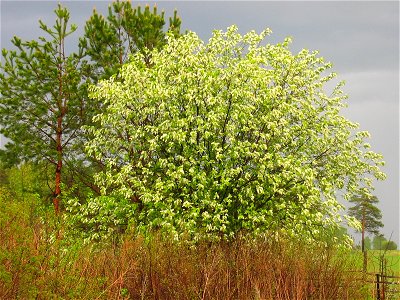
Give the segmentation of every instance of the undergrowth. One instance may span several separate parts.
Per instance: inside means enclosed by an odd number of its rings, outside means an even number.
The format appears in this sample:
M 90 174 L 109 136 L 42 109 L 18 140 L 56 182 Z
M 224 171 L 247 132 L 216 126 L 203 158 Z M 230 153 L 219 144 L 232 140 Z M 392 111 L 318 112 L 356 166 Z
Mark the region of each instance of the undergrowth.
M 41 206 L 34 195 L 24 199 L 15 200 L 13 195 L 5 188 L 0 189 L 0 299 L 264 299 L 364 299 L 362 292 L 362 283 L 356 280 L 354 273 L 348 271 L 353 269 L 353 263 L 343 250 L 326 248 L 286 239 L 267 238 L 249 241 L 244 239 L 238 239 L 232 242 L 177 243 L 162 237 L 156 233 L 151 236 L 143 237 L 127 234 L 121 238 L 121 242 L 99 245 L 94 243 L 86 244 L 78 240 L 73 241 L 64 239 L 63 224 L 53 215 L 52 211 Z

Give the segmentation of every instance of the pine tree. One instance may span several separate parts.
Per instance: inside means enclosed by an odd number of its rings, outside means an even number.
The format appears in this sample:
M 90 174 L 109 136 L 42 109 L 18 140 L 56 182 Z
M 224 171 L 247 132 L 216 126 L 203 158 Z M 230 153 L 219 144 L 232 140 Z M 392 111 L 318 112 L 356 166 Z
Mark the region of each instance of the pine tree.
M 385 225 L 381 222 L 382 216 L 380 209 L 376 205 L 379 201 L 376 196 L 370 195 L 365 191 L 362 191 L 350 199 L 349 202 L 355 204 L 348 210 L 350 215 L 354 217 L 361 222 L 362 226 L 361 232 L 362 234 L 362 249 L 364 252 L 364 248 L 365 232 L 377 235 L 379 234 L 379 229 Z
M 150 59 L 149 52 L 155 48 L 159 49 L 166 44 L 164 12 L 158 13 L 156 5 L 151 12 L 148 4 L 143 11 L 140 6 L 133 8 L 130 1 L 116 1 L 109 5 L 108 16 L 104 17 L 94 10 L 92 16 L 86 23 L 84 37 L 80 39 L 80 44 L 86 51 L 92 65 L 92 76 L 95 81 L 101 78 L 107 78 L 116 73 L 123 63 L 127 62 L 129 55 L 139 51 L 144 55 L 147 64 L 150 64 Z M 175 36 L 179 36 L 181 21 L 175 10 L 173 17 L 169 17 L 169 26 L 167 30 L 173 32 Z
M 1 92 L 0 117 L 1 133 L 12 141 L 3 152 L 3 157 L 18 157 L 22 160 L 45 161 L 49 162 L 54 168 L 53 197 L 53 205 L 57 214 L 60 210 L 60 200 L 62 176 L 64 168 L 64 162 L 66 154 L 73 145 L 79 131 L 85 112 L 84 93 L 85 93 L 82 70 L 82 63 L 83 51 L 69 54 L 66 53 L 66 38 L 76 30 L 76 25 L 69 26 L 69 11 L 60 5 L 54 10 L 57 17 L 54 27 L 49 27 L 39 20 L 40 27 L 49 37 L 41 37 L 37 40 L 23 41 L 15 36 L 12 41 L 16 49 L 12 50 L 3 49 L 4 64 L 0 64 L 0 86 Z
M 16 49 L 12 50 L 3 49 L 4 64 L 0 65 L 1 92 L 0 115 L 1 133 L 10 140 L 5 151 L 1 151 L 1 160 L 12 165 L 25 161 L 46 161 L 55 169 L 55 179 L 51 185 L 55 211 L 59 213 L 60 205 L 61 183 L 78 184 L 82 187 L 88 187 L 95 192 L 100 192 L 93 182 L 92 174 L 101 168 L 101 164 L 87 157 L 84 150 L 84 144 L 88 139 L 83 129 L 83 125 L 91 124 L 92 117 L 100 112 L 102 108 L 88 99 L 87 88 L 88 81 L 95 83 L 102 78 L 107 78 L 114 74 L 128 58 L 129 54 L 139 51 L 145 53 L 147 49 L 160 48 L 166 43 L 164 30 L 164 13 L 158 14 L 156 6 L 152 12 L 147 5 L 143 12 L 140 7 L 133 9 L 129 1 L 117 1 L 110 5 L 108 18 L 104 18 L 95 11 L 85 26 L 85 35 L 80 40 L 78 51 L 67 55 L 65 50 L 66 40 L 76 29 L 75 25 L 69 26 L 69 11 L 59 4 L 55 12 L 57 17 L 56 24 L 50 28 L 39 20 L 40 28 L 48 35 L 37 40 L 23 41 L 16 36 L 12 41 Z M 179 36 L 180 20 L 175 13 L 170 20 L 169 30 Z M 67 41 L 73 45 L 76 41 Z
M 365 234 L 366 232 L 377 235 L 379 234 L 379 229 L 385 225 L 381 222 L 382 216 L 380 209 L 375 205 L 379 202 L 376 196 L 371 195 L 365 190 L 361 190 L 358 194 L 354 195 L 349 201 L 355 205 L 349 208 L 349 215 L 354 217 L 361 222 L 362 227 L 361 230 L 362 236 L 361 243 L 361 247 L 364 257 L 364 271 L 368 270 L 367 269 L 367 256 L 365 244 Z

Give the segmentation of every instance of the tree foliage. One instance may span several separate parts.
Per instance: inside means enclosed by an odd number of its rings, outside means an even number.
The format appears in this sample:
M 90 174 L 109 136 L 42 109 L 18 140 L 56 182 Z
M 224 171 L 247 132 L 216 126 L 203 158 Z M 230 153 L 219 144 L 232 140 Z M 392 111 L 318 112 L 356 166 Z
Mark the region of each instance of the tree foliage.
M 50 28 L 40 20 L 40 27 L 46 35 L 37 40 L 23 41 L 17 37 L 12 40 L 15 50 L 3 50 L 4 64 L 0 65 L 1 92 L 0 115 L 1 133 L 11 141 L 6 145 L 7 151 L 2 151 L 2 160 L 14 166 L 22 161 L 46 161 L 55 171 L 55 178 L 51 186 L 54 196 L 54 206 L 58 212 L 62 183 L 80 186 L 80 194 L 87 187 L 98 193 L 98 188 L 93 182 L 93 172 L 103 167 L 85 154 L 83 144 L 89 137 L 81 130 L 83 125 L 91 124 L 92 117 L 103 109 L 103 105 L 96 103 L 88 99 L 86 87 L 88 81 L 97 82 L 98 78 L 108 78 L 118 70 L 131 53 L 140 52 L 146 55 L 147 49 L 160 48 L 165 44 L 164 22 L 164 13 L 158 14 L 156 7 L 151 12 L 148 6 L 142 11 L 140 7 L 133 9 L 129 1 L 117 1 L 110 5 L 108 18 L 104 18 L 95 11 L 86 24 L 84 36 L 80 40 L 78 50 L 69 54 L 66 52 L 67 38 L 77 29 L 75 25 L 69 26 L 69 11 L 59 4 L 55 12 L 57 17 L 55 25 Z M 180 30 L 180 20 L 176 12 L 170 19 L 169 32 L 177 36 Z
M 171 32 L 174 36 L 179 36 L 181 21 L 175 10 L 173 17 L 169 17 L 169 26 L 165 27 L 165 16 L 164 12 L 159 13 L 155 5 L 152 12 L 148 5 L 143 9 L 139 6 L 133 9 L 131 1 L 114 1 L 109 6 L 107 16 L 103 16 L 94 10 L 92 15 L 86 23 L 84 34 L 79 40 L 80 47 L 84 50 L 87 76 L 94 83 L 103 78 L 107 79 L 118 71 L 122 64 L 128 61 L 131 54 L 138 52 L 142 53 L 145 61 L 149 61 L 149 50 L 162 47 L 166 44 L 165 31 Z M 103 164 L 93 157 L 84 155 L 85 163 L 75 162 L 75 176 L 86 185 L 92 187 L 92 189 L 97 195 L 99 193 L 98 186 L 93 183 L 93 173 L 103 168 Z M 105 103 L 102 103 L 90 101 L 91 106 L 87 113 L 91 116 L 85 120 L 87 125 L 91 124 L 92 117 L 104 109 Z M 92 136 L 82 132 L 81 137 L 82 143 L 86 142 Z M 74 189 L 78 192 L 82 189 Z M 81 153 L 84 153 L 83 146 Z M 93 197 L 83 197 L 89 199 Z
M 132 56 L 131 62 L 123 66 L 118 75 L 91 87 L 91 98 L 107 105 L 106 109 L 94 118 L 96 125 L 87 129 L 95 137 L 87 145 L 88 152 L 104 162 L 106 168 L 96 176 L 104 194 L 122 195 L 136 204 L 138 226 L 147 229 L 160 227 L 176 234 L 185 233 L 197 237 L 204 234 L 214 237 L 230 238 L 243 231 L 260 232 L 270 229 L 281 230 L 294 234 L 305 233 L 316 235 L 321 228 L 338 223 L 341 206 L 336 199 L 336 191 L 344 190 L 347 198 L 362 186 L 372 187 L 371 177 L 385 178 L 379 167 L 382 163 L 380 155 L 368 150 L 364 141 L 368 132 L 356 132 L 357 126 L 339 114 L 345 98 L 339 83 L 329 95 L 324 88 L 336 75 L 328 72 L 332 65 L 318 56 L 318 52 L 305 50 L 293 55 L 289 49 L 290 39 L 285 39 L 283 43 L 262 45 L 263 40 L 271 32 L 267 29 L 259 35 L 252 31 L 242 37 L 234 25 L 225 32 L 215 31 L 207 44 L 193 32 L 176 39 L 169 35 L 167 45 L 160 50 L 153 49 L 149 67 L 140 51 Z
M 382 248 L 382 247 L 386 241 L 386 238 L 381 234 L 377 234 L 379 235 L 375 235 L 372 242 L 373 248 L 375 250 L 381 250 Z
M 84 203 L 75 197 L 66 197 L 67 201 L 66 206 L 65 222 L 67 226 L 66 235 L 67 239 L 81 238 L 86 243 L 93 241 L 101 242 L 113 240 L 115 242 L 121 237 L 121 233 L 125 233 L 129 226 L 130 220 L 134 220 L 134 209 L 132 209 L 132 203 L 127 199 L 122 198 L 118 199 L 114 197 L 106 196 L 96 196 L 90 195 Z
M 141 52 L 146 62 L 149 63 L 149 51 L 156 48 L 159 49 L 166 44 L 165 31 L 165 16 L 164 12 L 158 13 L 156 5 L 151 12 L 149 5 L 145 7 L 143 11 L 140 6 L 133 8 L 130 1 L 115 1 L 109 6 L 107 18 L 101 15 L 94 10 L 90 19 L 86 22 L 84 35 L 80 40 L 81 47 L 85 49 L 92 67 L 91 76 L 96 82 L 98 78 L 108 78 L 117 72 L 123 63 L 127 62 L 130 54 Z M 166 30 L 179 37 L 181 21 L 175 10 L 173 17 L 169 17 L 169 26 Z
M 372 244 L 371 239 L 367 236 L 366 238 L 365 236 L 364 243 L 364 248 L 367 250 L 371 250 L 372 248 Z
M 381 234 L 376 234 L 378 235 L 375 235 L 372 242 L 374 251 L 375 250 L 395 250 L 397 249 L 397 245 L 394 241 L 388 240 Z
M 379 229 L 385 225 L 381 222 L 382 216 L 380 209 L 375 205 L 379 202 L 376 196 L 374 196 L 362 190 L 360 192 L 349 199 L 349 202 L 354 205 L 348 209 L 349 214 L 364 224 L 365 233 L 366 232 L 377 235 L 379 234 Z
M 61 177 L 66 154 L 73 145 L 84 119 L 85 105 L 81 60 L 83 55 L 82 51 L 67 55 L 65 48 L 67 43 L 65 39 L 77 29 L 75 25 L 69 26 L 69 12 L 59 4 L 55 12 L 57 17 L 55 25 L 51 28 L 39 20 L 40 27 L 49 37 L 40 37 L 39 40 L 23 41 L 15 36 L 12 42 L 17 50 L 9 50 L 3 49 L 4 64 L 0 64 L 0 88 L 1 92 L 0 115 L 1 133 L 13 141 L 7 145 L 8 157 L 18 157 L 25 160 L 41 161 L 45 160 L 51 164 L 55 171 L 55 178 L 53 188 L 55 210 L 59 211 L 59 197 L 61 193 Z
M 387 241 L 385 247 L 386 250 L 397 250 L 397 244 L 393 241 Z

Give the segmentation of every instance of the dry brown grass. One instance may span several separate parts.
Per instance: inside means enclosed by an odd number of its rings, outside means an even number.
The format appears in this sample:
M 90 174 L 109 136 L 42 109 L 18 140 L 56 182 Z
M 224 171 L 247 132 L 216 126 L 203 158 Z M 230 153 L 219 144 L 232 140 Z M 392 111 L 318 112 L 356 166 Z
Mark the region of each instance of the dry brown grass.
M 303 247 L 286 242 L 275 243 L 262 241 L 250 243 L 242 241 L 230 243 L 206 244 L 191 248 L 164 242 L 158 240 L 144 247 L 136 244 L 127 253 L 141 253 L 135 258 L 131 258 L 134 263 L 128 272 L 122 278 L 122 287 L 128 291 L 132 299 L 364 299 L 359 289 L 353 287 L 358 283 L 351 279 L 352 274 L 345 271 L 351 267 L 345 257 L 341 257 L 325 249 L 314 249 Z
M 183 243 L 177 244 L 160 238 L 156 235 L 150 240 L 138 237 L 126 236 L 120 244 L 99 248 L 90 246 L 72 245 L 66 246 L 62 238 L 51 242 L 50 233 L 59 228 L 50 215 L 42 222 L 30 212 L 22 202 L 3 202 L 0 206 L 0 299 L 175 299 L 247 299 L 365 299 L 360 282 L 355 279 L 355 274 L 347 271 L 353 268 L 350 257 L 331 249 L 307 246 L 300 242 L 266 240 L 249 242 L 239 240 L 232 242 L 200 243 L 195 246 Z

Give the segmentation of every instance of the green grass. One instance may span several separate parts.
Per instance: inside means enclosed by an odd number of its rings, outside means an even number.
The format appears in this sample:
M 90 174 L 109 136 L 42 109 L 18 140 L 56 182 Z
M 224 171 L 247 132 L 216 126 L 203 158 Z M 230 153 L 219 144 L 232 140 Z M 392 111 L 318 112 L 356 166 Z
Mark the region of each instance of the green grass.
M 369 250 L 368 253 L 369 260 L 368 267 L 369 272 L 379 273 L 381 269 L 381 263 L 383 262 L 387 275 L 400 276 L 400 250 L 390 250 L 386 251 L 376 250 Z
M 379 250 L 368 250 L 367 255 L 367 272 L 376 274 L 377 273 L 381 273 L 381 267 L 383 261 L 384 270 L 384 274 L 392 276 L 400 276 L 400 250 L 389 250 L 385 251 Z M 355 250 L 349 254 L 355 260 L 354 270 L 362 270 L 363 262 L 363 253 L 359 250 Z
M 349 255 L 348 259 L 354 261 L 353 270 L 358 276 L 360 280 L 366 279 L 364 287 L 368 296 L 366 299 L 376 299 L 376 274 L 381 274 L 382 266 L 383 261 L 383 274 L 389 276 L 400 276 L 400 250 L 394 250 L 383 251 L 379 250 L 368 250 L 367 255 L 368 260 L 367 271 L 367 275 L 364 277 L 362 273 L 363 265 L 363 255 L 361 250 L 355 250 L 347 255 Z M 390 285 L 385 285 L 385 299 L 400 299 L 400 295 L 397 291 L 397 285 L 394 286 Z M 386 281 L 391 282 L 396 282 L 400 280 L 400 278 L 387 278 Z

